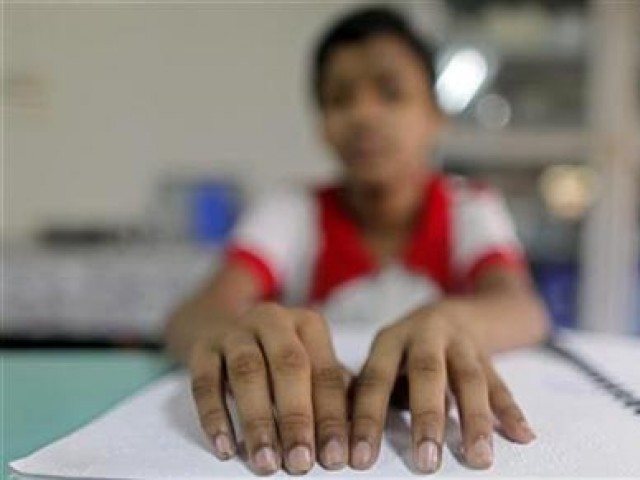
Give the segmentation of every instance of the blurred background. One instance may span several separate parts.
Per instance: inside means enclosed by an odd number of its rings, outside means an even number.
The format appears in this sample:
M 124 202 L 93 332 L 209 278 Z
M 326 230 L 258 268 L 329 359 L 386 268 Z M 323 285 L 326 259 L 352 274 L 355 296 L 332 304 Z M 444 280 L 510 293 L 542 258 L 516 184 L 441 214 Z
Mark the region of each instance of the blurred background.
M 216 256 L 243 205 L 255 195 L 282 182 L 319 181 L 332 176 L 334 164 L 315 132 L 316 116 L 309 92 L 309 55 L 319 35 L 336 16 L 364 2 L 229 2 L 193 3 L 126 2 L 40 3 L 13 1 L 4 5 L 3 117 L 2 346 L 69 344 L 157 345 L 167 311 L 215 267 Z M 536 281 L 557 326 L 640 335 L 640 3 L 634 0 L 424 0 L 390 3 L 411 17 L 419 31 L 438 47 L 438 94 L 442 107 L 455 119 L 434 156 L 442 169 L 485 178 L 504 191 L 531 261 Z

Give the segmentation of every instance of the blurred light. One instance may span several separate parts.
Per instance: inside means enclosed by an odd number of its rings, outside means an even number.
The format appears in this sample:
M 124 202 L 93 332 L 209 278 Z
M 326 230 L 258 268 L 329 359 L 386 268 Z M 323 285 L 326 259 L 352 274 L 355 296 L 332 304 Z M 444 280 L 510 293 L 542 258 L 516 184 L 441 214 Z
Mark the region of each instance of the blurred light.
M 466 48 L 456 51 L 444 66 L 436 82 L 436 90 L 440 104 L 447 113 L 454 114 L 463 111 L 479 90 L 488 75 L 488 63 L 482 53 L 475 49 Z
M 597 194 L 597 174 L 592 168 L 584 166 L 577 166 L 559 165 L 549 167 L 544 171 L 540 179 L 540 188 L 543 199 L 548 208 L 554 216 L 568 220 L 578 220 L 583 217 L 587 210 L 593 203 Z
M 478 101 L 475 110 L 475 115 L 481 126 L 490 129 L 500 129 L 506 127 L 509 123 L 511 119 L 511 108 L 509 103 L 503 96 L 496 94 L 488 94 L 481 97 Z

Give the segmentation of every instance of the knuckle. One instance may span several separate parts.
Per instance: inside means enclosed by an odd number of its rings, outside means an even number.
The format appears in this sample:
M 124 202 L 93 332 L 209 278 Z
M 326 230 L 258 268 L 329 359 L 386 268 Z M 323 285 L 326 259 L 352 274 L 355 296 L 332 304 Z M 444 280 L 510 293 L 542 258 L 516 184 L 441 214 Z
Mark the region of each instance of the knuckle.
M 209 408 L 200 414 L 200 419 L 202 426 L 206 433 L 215 434 L 226 421 L 226 412 L 221 408 Z
M 217 358 L 218 350 L 216 342 L 208 341 L 197 341 L 188 356 L 187 365 L 190 371 L 195 372 L 201 371 L 207 367 L 217 363 Z
M 434 429 L 443 424 L 445 415 L 443 410 L 433 409 L 428 409 L 412 413 L 411 419 L 413 424 L 422 429 Z
M 322 316 L 316 311 L 311 309 L 301 309 L 297 312 L 299 313 L 299 317 L 303 322 L 315 325 L 324 325 L 324 320 Z
M 492 422 L 489 415 L 483 412 L 470 412 L 468 413 L 464 413 L 463 416 L 464 422 L 467 427 L 472 426 L 477 429 L 481 430 L 490 431 L 492 428 Z
M 365 390 L 381 388 L 391 388 L 393 379 L 391 379 L 381 367 L 373 366 L 365 369 L 357 380 L 357 386 L 359 390 Z
M 261 355 L 259 352 L 249 351 L 243 351 L 232 355 L 229 359 L 229 375 L 234 378 L 242 380 L 244 379 L 249 380 L 264 375 L 265 369 L 264 363 Z
M 273 418 L 266 416 L 260 416 L 256 417 L 251 417 L 244 420 L 243 425 L 245 431 L 247 436 L 254 437 L 258 436 L 262 437 L 265 432 L 271 432 L 273 428 Z
M 346 428 L 346 419 L 342 418 L 332 415 L 318 418 L 316 422 L 316 426 L 320 434 L 327 435 L 332 432 L 343 432 Z
M 410 372 L 419 375 L 427 375 L 432 376 L 440 374 L 444 371 L 444 362 L 439 356 L 431 353 L 425 353 L 412 358 L 408 367 Z
M 233 328 L 226 332 L 225 332 L 221 339 L 221 350 L 223 355 L 228 352 L 232 352 L 236 350 L 241 346 L 247 343 L 247 336 L 241 329 L 237 328 Z
M 276 321 L 280 319 L 284 318 L 285 312 L 285 308 L 277 303 L 275 302 L 262 302 L 251 309 L 248 313 L 251 316 L 260 318 L 261 320 L 266 319 L 272 321 Z
M 278 422 L 280 429 L 284 432 L 299 430 L 311 429 L 313 425 L 313 420 L 312 415 L 306 412 L 290 412 L 283 414 L 279 417 Z
M 430 311 L 426 316 L 418 316 L 415 321 L 419 324 L 423 333 L 428 336 L 447 336 L 451 330 L 451 321 L 449 317 L 446 313 L 439 311 Z
M 213 375 L 208 374 L 205 374 L 194 377 L 191 383 L 192 394 L 195 400 L 199 400 L 214 392 L 216 381 Z
M 342 391 L 345 387 L 342 370 L 337 366 L 320 367 L 312 372 L 312 383 L 316 386 L 324 389 L 337 390 Z
M 309 367 L 309 361 L 306 353 L 303 348 L 293 345 L 288 345 L 281 348 L 275 355 L 273 361 L 273 367 L 276 372 L 285 374 L 290 373 L 298 373 L 307 370 Z
M 352 420 L 355 429 L 359 430 L 360 432 L 365 431 L 375 432 L 381 429 L 382 426 L 383 418 L 370 413 L 361 412 L 363 413 L 356 413 Z
M 465 365 L 455 369 L 454 372 L 456 379 L 459 383 L 467 384 L 472 383 L 478 383 L 482 381 L 483 377 L 480 368 L 474 365 Z

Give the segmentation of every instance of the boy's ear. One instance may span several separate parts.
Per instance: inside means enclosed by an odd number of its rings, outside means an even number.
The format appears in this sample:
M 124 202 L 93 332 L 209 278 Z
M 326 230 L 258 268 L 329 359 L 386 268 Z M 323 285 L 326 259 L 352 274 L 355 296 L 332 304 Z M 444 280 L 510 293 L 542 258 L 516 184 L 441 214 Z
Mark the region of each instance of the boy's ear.
M 450 117 L 444 113 L 440 107 L 436 107 L 437 109 L 437 126 L 438 132 L 440 132 L 451 127 L 452 121 L 451 117 Z
M 430 125 L 431 133 L 435 136 L 439 136 L 443 131 L 448 129 L 451 125 L 452 121 L 450 117 L 443 112 L 439 105 L 431 102 L 435 101 L 433 99 L 428 106 L 429 110 L 430 120 Z
M 426 141 L 427 143 L 426 148 L 429 149 L 436 147 L 441 142 L 443 137 L 449 129 L 452 122 L 451 118 L 447 115 L 436 105 L 430 102 L 427 108 L 429 109 L 429 119 L 427 123 Z

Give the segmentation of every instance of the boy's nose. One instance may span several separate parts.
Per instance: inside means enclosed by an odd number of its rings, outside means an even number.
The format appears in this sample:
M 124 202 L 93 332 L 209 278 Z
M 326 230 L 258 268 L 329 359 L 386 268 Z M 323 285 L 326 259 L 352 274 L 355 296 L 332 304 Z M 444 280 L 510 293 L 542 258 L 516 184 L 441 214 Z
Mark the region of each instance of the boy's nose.
M 377 120 L 380 116 L 383 110 L 383 106 L 379 97 L 372 87 L 366 88 L 362 87 L 357 93 L 352 108 L 352 116 L 354 120 L 361 122 L 369 122 Z

